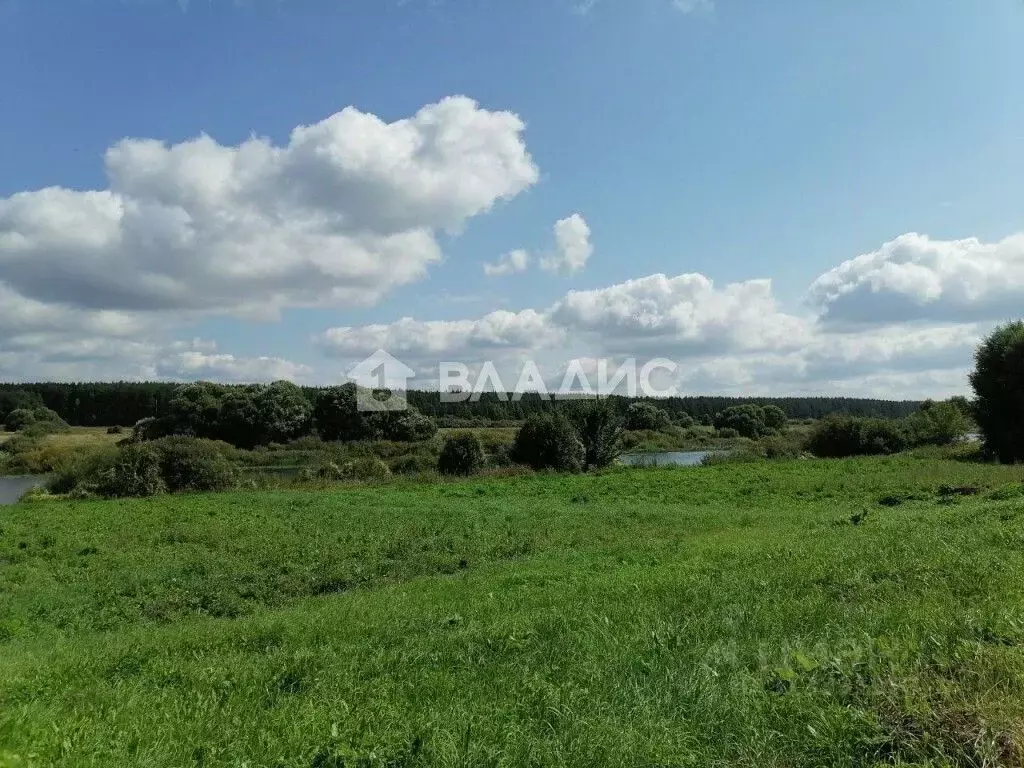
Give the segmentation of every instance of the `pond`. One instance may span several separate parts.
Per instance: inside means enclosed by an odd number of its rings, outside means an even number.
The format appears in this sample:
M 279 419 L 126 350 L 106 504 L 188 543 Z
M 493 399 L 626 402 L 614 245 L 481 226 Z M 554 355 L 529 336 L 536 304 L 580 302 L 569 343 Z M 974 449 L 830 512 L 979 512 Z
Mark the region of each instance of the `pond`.
M 620 457 L 621 462 L 629 466 L 698 466 L 709 455 L 714 451 L 690 451 L 688 452 L 654 452 L 648 453 L 626 454 Z
M 47 477 L 42 475 L 34 475 L 32 476 L 0 476 L 0 505 L 6 505 L 16 503 L 24 493 L 32 488 L 42 486 L 46 481 Z

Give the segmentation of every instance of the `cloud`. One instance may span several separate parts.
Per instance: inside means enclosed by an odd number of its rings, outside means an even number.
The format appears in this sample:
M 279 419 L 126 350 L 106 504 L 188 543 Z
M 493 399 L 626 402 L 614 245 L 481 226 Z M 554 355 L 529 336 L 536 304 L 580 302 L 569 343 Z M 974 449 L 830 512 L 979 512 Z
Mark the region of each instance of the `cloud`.
M 479 363 L 487 360 L 508 362 L 530 357 L 546 360 L 551 367 L 563 366 L 568 359 L 637 356 L 695 357 L 755 350 L 787 350 L 810 337 L 803 320 L 781 312 L 773 301 L 769 281 L 754 281 L 717 287 L 703 275 L 651 276 L 591 291 L 572 291 L 547 309 L 525 309 L 519 312 L 495 311 L 477 319 L 424 321 L 406 317 L 393 323 L 328 329 L 317 340 L 326 355 L 352 362 L 382 347 L 420 370 L 428 371 L 440 361 Z
M 439 360 L 443 357 L 457 359 L 459 355 L 492 353 L 513 350 L 532 349 L 551 341 L 557 332 L 543 314 L 528 309 L 520 312 L 496 311 L 474 320 L 436 321 L 418 321 L 407 317 L 388 324 L 377 324 L 358 327 L 341 327 L 329 329 L 318 337 L 318 342 L 327 353 L 335 357 L 356 358 L 367 355 L 378 349 L 384 349 L 394 355 Z
M 684 274 L 673 277 L 657 274 L 596 290 L 570 292 L 550 310 L 554 322 L 573 333 L 586 335 L 609 350 L 632 354 L 640 350 L 660 350 L 659 354 L 692 354 L 716 350 L 722 353 L 739 349 L 788 348 L 804 343 L 808 334 L 806 321 L 781 311 L 772 295 L 771 281 L 753 280 L 717 288 L 711 280 L 701 274 Z
M 590 242 L 591 231 L 583 217 L 577 213 L 556 222 L 554 229 L 556 245 L 555 251 L 543 257 L 540 262 L 542 268 L 549 271 L 572 273 L 582 270 L 593 253 L 593 247 Z
M 526 250 L 518 249 L 510 252 L 501 257 L 497 262 L 484 264 L 483 269 L 486 276 L 502 276 L 510 274 L 523 272 L 528 268 L 530 261 L 530 255 Z
M 973 349 L 989 327 L 983 323 L 898 323 L 876 327 L 839 328 L 809 316 L 792 315 L 780 309 L 769 280 L 753 280 L 719 286 L 702 274 L 671 276 L 653 275 L 590 291 L 571 291 L 548 308 L 492 313 L 475 320 L 424 321 L 405 318 L 395 323 L 330 329 L 319 340 L 327 356 L 354 360 L 382 347 L 420 371 L 418 386 L 435 386 L 439 361 L 459 361 L 478 371 L 485 361 L 493 361 L 506 385 L 516 381 L 523 360 L 535 360 L 552 387 L 557 384 L 570 361 L 608 360 L 613 367 L 628 357 L 641 363 L 666 356 L 680 364 L 675 380 L 679 391 L 692 394 L 837 395 L 906 398 L 964 393 Z
M 488 111 L 466 97 L 452 97 L 422 108 L 412 117 L 389 123 L 351 106 L 315 124 L 295 128 L 284 147 L 256 136 L 236 146 L 224 146 L 207 136 L 170 146 L 152 139 L 125 139 L 109 149 L 105 157 L 108 189 L 82 192 L 57 187 L 19 193 L 0 201 L 0 278 L 8 289 L 35 301 L 78 308 L 129 311 L 175 310 L 270 315 L 285 307 L 372 304 L 393 288 L 419 279 L 441 257 L 436 232 L 456 232 L 469 220 L 537 183 L 538 172 L 523 142 L 524 123 L 513 113 Z
M 876 325 L 915 321 L 949 322 L 997 321 L 1019 314 L 1024 288 L 1024 234 L 1017 234 L 991 245 L 974 238 L 952 241 L 934 240 L 925 235 L 909 233 L 887 243 L 875 251 L 849 260 L 820 276 L 810 287 L 807 300 L 821 312 L 823 322 L 836 325 Z

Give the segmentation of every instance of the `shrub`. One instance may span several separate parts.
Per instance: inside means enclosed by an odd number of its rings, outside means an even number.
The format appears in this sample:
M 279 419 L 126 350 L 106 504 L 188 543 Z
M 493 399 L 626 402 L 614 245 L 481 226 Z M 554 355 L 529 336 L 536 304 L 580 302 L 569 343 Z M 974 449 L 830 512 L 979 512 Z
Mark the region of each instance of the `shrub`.
M 696 423 L 693 417 L 688 412 L 678 412 L 671 418 L 674 424 L 684 429 L 689 429 Z
M 149 444 L 158 453 L 161 478 L 170 492 L 190 491 L 214 491 L 223 490 L 234 485 L 237 480 L 235 470 L 215 441 L 180 436 L 164 438 Z
M 170 420 L 153 417 L 148 417 L 138 421 L 133 427 L 131 436 L 128 441 L 137 443 L 155 440 L 166 436 L 172 432 Z
M 22 430 L 22 434 L 32 437 L 42 437 L 53 434 L 65 433 L 70 431 L 70 426 L 62 420 L 59 419 L 55 421 L 49 420 L 39 420 L 31 423 Z
M 145 497 L 157 495 L 166 491 L 166 486 L 161 476 L 160 453 L 148 445 L 128 445 L 119 450 L 112 466 L 99 472 L 96 484 L 96 492 L 107 498 L 136 497 Z
M 34 410 L 26 408 L 18 408 L 7 414 L 4 425 L 7 431 L 19 431 L 24 429 L 35 421 Z
M 666 428 L 670 422 L 668 414 L 662 409 L 649 402 L 637 402 L 630 405 L 625 413 L 626 428 L 630 430 L 658 430 Z
M 388 465 L 381 459 L 375 456 L 367 456 L 358 458 L 345 466 L 346 473 L 351 477 L 358 480 L 381 480 L 391 475 L 391 471 Z
M 390 465 L 392 473 L 407 475 L 430 473 L 435 470 L 437 466 L 437 461 L 430 456 L 418 454 L 406 454 L 393 460 Z
M 844 416 L 832 416 L 821 421 L 812 430 L 808 440 L 808 448 L 815 456 L 837 458 L 861 455 L 882 455 L 895 453 L 905 450 L 908 446 L 907 436 L 900 422 L 881 419 Z
M 727 429 L 735 430 L 740 436 L 752 439 L 756 439 L 762 436 L 774 433 L 779 428 L 770 425 L 778 422 L 780 413 L 782 421 L 779 426 L 785 423 L 785 413 L 777 408 L 770 412 L 760 406 L 751 404 L 729 407 L 716 415 L 714 419 L 714 426 L 720 431 Z
M 585 457 L 584 447 L 571 423 L 559 411 L 548 414 L 537 414 L 530 417 L 518 431 L 511 454 L 513 461 L 538 469 L 554 469 L 560 471 L 579 471 L 583 468 Z
M 414 442 L 432 439 L 436 432 L 436 425 L 431 419 L 412 409 L 395 412 L 386 431 L 385 437 L 390 440 L 402 442 Z
M 730 427 L 724 427 L 718 430 L 718 437 L 725 439 L 736 439 L 741 436 L 740 432 L 734 428 Z
M 928 400 L 920 411 L 909 416 L 905 422 L 909 438 L 914 445 L 949 445 L 963 438 L 970 429 L 969 420 L 959 406 L 949 401 L 937 403 Z
M 982 343 L 975 353 L 975 369 L 969 377 L 975 393 L 975 417 L 984 440 L 986 451 L 1003 463 L 1014 463 L 1024 460 L 1024 322 L 1019 321 L 996 328 Z
M 448 438 L 445 442 L 437 462 L 437 469 L 442 474 L 452 476 L 467 476 L 479 472 L 484 464 L 484 452 L 479 439 L 471 433 L 464 433 Z
M 74 493 L 80 496 L 87 496 L 98 493 L 99 475 L 113 467 L 119 454 L 119 449 L 112 447 L 103 448 L 84 452 L 75 452 L 56 468 L 48 485 L 50 492 L 63 494 Z
M 570 413 L 579 438 L 584 447 L 584 469 L 603 468 L 615 463 L 622 451 L 623 435 L 622 422 L 610 401 L 606 399 L 580 402 L 574 403 Z M 664 427 L 668 426 L 667 414 Z
M 796 458 L 802 455 L 802 447 L 798 440 L 788 439 L 783 436 L 770 436 L 762 440 L 759 445 L 760 450 L 766 459 L 789 459 Z

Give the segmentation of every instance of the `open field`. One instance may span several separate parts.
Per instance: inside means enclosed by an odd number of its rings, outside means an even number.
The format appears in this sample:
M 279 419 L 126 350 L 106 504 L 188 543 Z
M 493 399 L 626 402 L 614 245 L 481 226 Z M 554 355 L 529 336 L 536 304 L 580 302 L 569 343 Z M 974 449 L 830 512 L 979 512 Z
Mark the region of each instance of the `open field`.
M 869 765 L 1018 766 L 1024 759 L 1024 498 L 1020 469 L 909 457 L 735 465 L 689 469 L 621 470 L 594 476 L 524 476 L 453 483 L 393 483 L 382 487 L 170 497 L 118 502 L 33 502 L 0 509 L 0 766 L 71 765 L 150 766 L 778 766 Z

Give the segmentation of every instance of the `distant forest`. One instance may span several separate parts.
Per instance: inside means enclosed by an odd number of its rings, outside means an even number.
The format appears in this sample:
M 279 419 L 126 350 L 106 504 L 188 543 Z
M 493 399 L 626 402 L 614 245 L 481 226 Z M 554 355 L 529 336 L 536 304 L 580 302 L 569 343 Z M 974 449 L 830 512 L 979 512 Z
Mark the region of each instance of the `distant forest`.
M 129 426 L 146 417 L 168 415 L 170 401 L 178 384 L 118 382 L 114 383 L 30 383 L 0 384 L 0 392 L 19 390 L 37 393 L 46 405 L 73 426 Z M 674 417 L 684 412 L 705 424 L 717 413 L 731 406 L 750 404 L 780 406 L 791 419 L 816 419 L 832 414 L 894 418 L 902 418 L 920 409 L 921 401 L 893 401 L 853 398 L 808 397 L 770 398 L 735 398 L 715 396 L 688 396 L 657 400 L 658 405 Z M 411 391 L 405 394 L 411 405 L 443 426 L 447 423 L 485 423 L 521 421 L 531 414 L 553 408 L 554 402 L 527 395 L 517 402 L 494 393 L 485 393 L 478 402 L 444 403 L 439 392 Z M 307 387 L 302 390 L 313 400 L 318 389 Z M 630 400 L 623 397 L 613 397 L 625 406 Z

